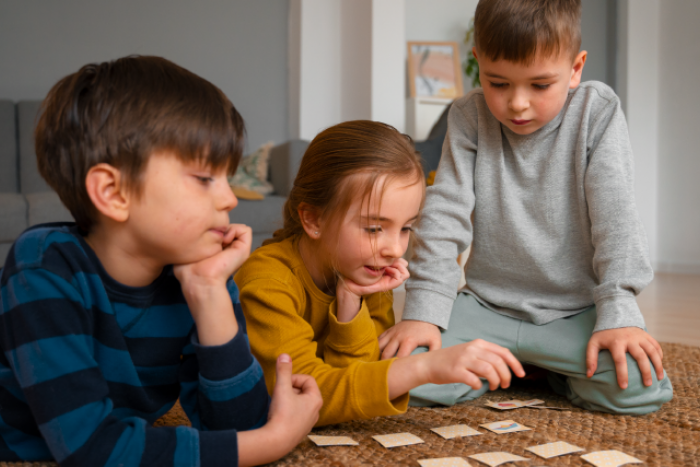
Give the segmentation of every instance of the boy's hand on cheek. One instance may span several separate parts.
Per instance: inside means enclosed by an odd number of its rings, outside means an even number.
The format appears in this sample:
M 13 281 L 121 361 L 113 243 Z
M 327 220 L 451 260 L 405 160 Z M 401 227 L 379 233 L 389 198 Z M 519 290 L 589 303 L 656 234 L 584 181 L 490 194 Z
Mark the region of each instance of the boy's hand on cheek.
M 184 287 L 194 281 L 202 285 L 225 284 L 229 277 L 243 264 L 250 254 L 252 239 L 252 228 L 242 224 L 230 224 L 222 243 L 222 251 L 216 254 L 195 263 L 176 265 L 174 269 L 175 275 Z
M 233 305 L 226 286 L 227 281 L 249 256 L 252 238 L 252 230 L 247 226 L 239 224 L 231 224 L 224 237 L 222 244 L 223 251 L 195 263 L 174 266 L 174 274 L 181 284 L 182 290 L 197 328 L 200 343 L 207 346 L 222 345 L 230 341 L 238 333 L 238 326 L 233 309 Z
M 609 350 L 616 367 L 617 378 L 619 386 L 625 390 L 628 386 L 628 371 L 626 354 L 628 353 L 636 360 L 641 372 L 644 386 L 652 386 L 652 372 L 650 360 L 653 364 L 658 380 L 662 380 L 664 376 L 662 361 L 663 357 L 663 352 L 658 342 L 645 331 L 636 327 L 626 327 L 601 331 L 594 333 L 589 342 L 587 350 L 587 376 L 592 377 L 597 368 L 599 351 L 605 349 Z

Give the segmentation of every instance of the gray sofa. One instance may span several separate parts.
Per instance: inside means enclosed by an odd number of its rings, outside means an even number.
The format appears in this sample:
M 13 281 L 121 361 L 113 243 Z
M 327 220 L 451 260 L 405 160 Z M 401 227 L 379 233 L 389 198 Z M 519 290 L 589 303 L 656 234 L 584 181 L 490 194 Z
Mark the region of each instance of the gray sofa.
M 40 223 L 66 221 L 72 221 L 72 216 L 60 201 L 57 195 L 46 183 L 38 173 L 34 148 L 33 134 L 36 118 L 41 102 L 37 100 L 20 101 L 16 103 L 8 100 L 0 100 L 0 268 L 4 264 L 6 256 L 13 242 L 26 228 Z M 239 200 L 239 206 L 230 212 L 231 222 L 247 224 L 253 229 L 253 249 L 257 247 L 277 229 L 281 227 L 283 205 L 295 178 L 302 156 L 308 145 L 307 141 L 295 140 L 274 147 L 271 152 L 269 178 L 275 189 L 275 193 L 260 201 Z

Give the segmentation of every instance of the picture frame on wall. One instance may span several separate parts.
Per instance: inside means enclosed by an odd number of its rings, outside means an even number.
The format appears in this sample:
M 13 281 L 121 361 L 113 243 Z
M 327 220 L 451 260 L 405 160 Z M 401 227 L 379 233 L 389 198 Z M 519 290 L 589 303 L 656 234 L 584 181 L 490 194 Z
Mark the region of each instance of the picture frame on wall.
M 455 99 L 463 95 L 462 74 L 459 56 L 459 47 L 457 42 L 421 41 L 408 41 L 407 46 L 408 68 L 408 77 L 410 92 L 410 97 L 435 97 Z

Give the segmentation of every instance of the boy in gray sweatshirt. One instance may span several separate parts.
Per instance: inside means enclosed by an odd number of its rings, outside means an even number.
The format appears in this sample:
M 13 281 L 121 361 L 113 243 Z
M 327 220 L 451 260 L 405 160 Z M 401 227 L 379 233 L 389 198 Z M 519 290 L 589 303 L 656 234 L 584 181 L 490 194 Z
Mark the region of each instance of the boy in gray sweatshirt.
M 614 413 L 642 414 L 654 411 L 672 398 L 673 388 L 663 369 L 661 346 L 647 333 L 635 296 L 653 279 L 646 238 L 635 206 L 632 153 L 625 119 L 615 92 L 601 82 L 579 83 L 587 52 L 580 50 L 580 0 L 480 0 L 475 14 L 475 45 L 473 52 L 478 61 L 482 86 L 454 103 L 449 113 L 447 134 L 434 185 L 428 191 L 425 207 L 416 234 L 415 255 L 411 262 L 403 320 L 380 336 L 382 359 L 482 339 L 507 347 L 520 361 L 548 370 L 548 380 L 554 389 L 580 407 Z M 413 405 L 450 405 L 481 396 L 488 386 L 425 385 L 410 391 Z M 471 244 L 472 250 L 465 270 L 466 286 L 457 293 L 461 272 L 455 258 Z

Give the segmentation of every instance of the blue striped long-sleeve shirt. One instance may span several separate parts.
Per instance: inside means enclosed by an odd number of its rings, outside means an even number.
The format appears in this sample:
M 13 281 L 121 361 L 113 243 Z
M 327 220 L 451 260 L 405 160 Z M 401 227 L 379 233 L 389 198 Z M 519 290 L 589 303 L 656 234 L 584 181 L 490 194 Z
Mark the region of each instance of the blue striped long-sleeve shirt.
M 13 245 L 0 277 L 0 461 L 54 459 L 62 465 L 197 466 L 237 465 L 238 456 L 236 431 L 261 427 L 267 420 L 269 400 L 260 366 L 250 352 L 237 286 L 231 279 L 228 287 L 239 325 L 239 333 L 227 344 L 210 347 L 199 345 L 194 323 L 178 282 L 169 266 L 150 286 L 133 288 L 112 280 L 73 224 L 47 224 L 28 229 Z M 179 397 L 193 427 L 152 427 L 152 423 L 172 407 Z

